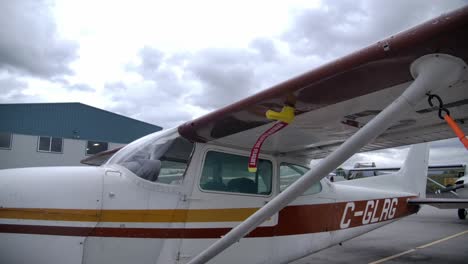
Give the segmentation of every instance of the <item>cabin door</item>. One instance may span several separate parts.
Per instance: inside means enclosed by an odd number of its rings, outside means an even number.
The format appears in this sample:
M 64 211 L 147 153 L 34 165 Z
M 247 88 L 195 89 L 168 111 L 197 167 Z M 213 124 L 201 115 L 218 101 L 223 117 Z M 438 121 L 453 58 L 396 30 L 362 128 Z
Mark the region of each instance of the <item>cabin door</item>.
M 231 229 L 236 226 L 272 199 L 277 188 L 274 181 L 275 165 L 274 160 L 260 157 L 257 172 L 252 173 L 247 170 L 248 153 L 217 149 L 204 149 L 200 168 L 190 197 L 188 197 L 189 207 L 184 237 L 179 251 L 179 263 L 185 263 L 217 240 Z M 251 263 L 261 259 L 270 254 L 272 248 L 266 237 L 274 234 L 274 227 L 277 223 L 278 219 L 277 213 L 262 224 L 239 243 L 232 246 L 217 257 L 215 263 Z

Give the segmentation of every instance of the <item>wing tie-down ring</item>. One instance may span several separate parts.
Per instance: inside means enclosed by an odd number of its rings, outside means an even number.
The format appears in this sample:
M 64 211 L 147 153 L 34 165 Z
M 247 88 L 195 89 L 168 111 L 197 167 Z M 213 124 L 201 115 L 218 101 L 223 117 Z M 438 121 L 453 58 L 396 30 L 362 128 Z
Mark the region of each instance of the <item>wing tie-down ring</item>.
M 461 142 L 465 147 L 468 151 L 468 140 L 464 133 L 453 118 L 450 116 L 450 112 L 446 107 L 445 109 L 444 104 L 440 96 L 433 94 L 428 93 L 428 102 L 431 107 L 435 107 L 432 101 L 434 98 L 437 99 L 438 105 L 438 114 L 439 118 L 446 121 L 446 122 L 449 126 L 454 132 Z M 445 115 L 442 114 L 445 113 Z
M 445 115 L 450 115 L 450 111 L 446 108 L 445 109 L 444 104 L 440 96 L 433 94 L 428 93 L 428 102 L 431 107 L 434 107 L 434 105 L 432 101 L 434 98 L 437 99 L 438 105 L 438 114 L 440 119 L 444 120 L 444 115 L 443 117 L 442 112 L 445 112 Z

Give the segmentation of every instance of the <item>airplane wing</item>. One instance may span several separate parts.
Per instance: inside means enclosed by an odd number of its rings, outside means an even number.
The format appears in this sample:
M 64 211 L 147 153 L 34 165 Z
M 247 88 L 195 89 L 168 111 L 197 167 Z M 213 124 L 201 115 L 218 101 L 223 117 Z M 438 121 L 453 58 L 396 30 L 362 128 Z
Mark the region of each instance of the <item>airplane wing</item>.
M 440 209 L 453 209 L 468 208 L 468 199 L 455 199 L 435 198 L 417 198 L 413 199 L 409 199 L 408 204 L 413 205 L 430 205 Z
M 101 152 L 89 157 L 84 159 L 79 162 L 86 165 L 96 166 L 99 166 L 103 164 L 114 154 L 123 147 L 118 147 L 120 148 L 117 148 Z
M 291 124 L 271 137 L 263 144 L 262 151 L 266 153 L 284 153 L 294 156 L 308 158 L 320 158 L 325 157 L 399 96 L 413 81 L 409 69 L 412 62 L 424 55 L 434 53 L 443 53 L 455 56 L 468 63 L 468 6 L 385 39 L 356 52 L 272 87 L 254 95 L 179 126 L 179 131 L 182 136 L 194 142 L 211 142 L 222 145 L 250 148 L 254 145 L 257 138 L 273 124 L 265 116 L 265 111 L 270 110 L 280 111 L 284 105 L 295 105 L 296 118 Z M 360 151 L 366 151 L 450 138 L 455 136 L 443 120 L 439 119 L 437 109 L 429 106 L 427 100 L 423 100 L 417 107 L 417 111 L 410 114 Z M 464 131 L 468 131 L 468 77 L 464 76 L 464 80 L 440 95 L 445 105 Z
M 210 142 L 214 144 L 252 149 L 253 158 L 259 153 L 255 142 L 263 143 L 263 151 L 273 154 L 315 158 L 327 157 L 269 202 L 191 260 L 190 264 L 205 263 L 240 239 L 296 198 L 314 183 L 322 178 L 357 151 L 378 149 L 448 138 L 454 136 L 448 125 L 438 117 L 437 108 L 429 107 L 427 100 L 415 101 L 423 92 L 443 90 L 442 99 L 452 116 L 466 129 L 468 118 L 468 73 L 465 63 L 468 59 L 468 7 L 467 6 L 385 39 L 375 44 L 247 98 L 177 127 L 181 135 L 194 142 Z M 284 128 L 285 121 L 276 123 L 273 127 L 265 116 L 268 110 L 280 111 L 294 105 L 296 117 L 293 123 Z M 283 129 L 264 142 L 261 140 L 280 129 Z M 403 112 L 406 116 L 394 125 L 393 119 L 402 117 Z M 415 67 L 412 75 L 410 71 L 413 62 Z M 369 140 L 376 138 L 372 143 L 365 145 Z M 422 74 L 418 77 L 419 69 Z

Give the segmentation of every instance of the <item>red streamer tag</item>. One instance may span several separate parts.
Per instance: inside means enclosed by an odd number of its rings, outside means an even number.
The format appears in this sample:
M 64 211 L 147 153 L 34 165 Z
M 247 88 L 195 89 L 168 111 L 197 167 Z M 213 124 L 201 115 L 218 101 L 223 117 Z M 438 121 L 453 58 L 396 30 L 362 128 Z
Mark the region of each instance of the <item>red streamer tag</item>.
M 248 164 L 248 168 L 250 172 L 256 172 L 257 168 L 258 159 L 263 142 L 270 136 L 274 134 L 282 129 L 288 125 L 288 123 L 283 122 L 279 121 L 281 122 L 276 122 L 272 127 L 267 130 L 259 137 L 251 150 Z

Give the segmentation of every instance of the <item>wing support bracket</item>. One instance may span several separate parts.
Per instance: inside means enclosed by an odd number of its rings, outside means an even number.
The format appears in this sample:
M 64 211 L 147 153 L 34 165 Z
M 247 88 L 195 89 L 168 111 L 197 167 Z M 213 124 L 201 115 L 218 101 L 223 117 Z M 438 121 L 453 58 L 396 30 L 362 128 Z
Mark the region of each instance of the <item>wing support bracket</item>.
M 458 58 L 444 54 L 430 54 L 421 57 L 414 61 L 410 68 L 411 74 L 415 79 L 409 87 L 394 101 L 368 123 L 354 134 L 334 151 L 285 190 L 249 217 L 191 260 L 188 264 L 197 264 L 206 263 L 233 244 L 238 241 L 270 217 L 279 211 L 303 193 L 311 186 L 323 178 L 367 144 L 373 140 L 387 129 L 398 120 L 402 118 L 411 111 L 415 111 L 415 107 L 427 94 L 440 89 L 446 89 L 453 85 L 461 79 L 466 69 L 466 65 L 464 61 Z

